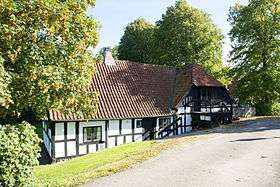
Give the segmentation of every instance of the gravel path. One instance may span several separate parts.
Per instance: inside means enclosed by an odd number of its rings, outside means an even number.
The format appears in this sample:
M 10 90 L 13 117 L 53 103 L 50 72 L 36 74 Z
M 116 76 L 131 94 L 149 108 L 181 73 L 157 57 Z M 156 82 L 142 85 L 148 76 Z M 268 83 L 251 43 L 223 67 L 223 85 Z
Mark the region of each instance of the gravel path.
M 159 156 L 143 163 L 137 167 L 106 177 L 100 178 L 84 186 L 121 187 L 154 186 L 197 186 L 202 187 L 207 186 L 225 186 L 229 187 L 234 186 L 273 187 L 280 186 L 280 119 L 260 119 L 247 122 L 241 122 L 244 124 L 230 128 L 221 128 L 211 133 L 198 135 L 204 137 L 193 143 L 187 143 L 165 152 Z

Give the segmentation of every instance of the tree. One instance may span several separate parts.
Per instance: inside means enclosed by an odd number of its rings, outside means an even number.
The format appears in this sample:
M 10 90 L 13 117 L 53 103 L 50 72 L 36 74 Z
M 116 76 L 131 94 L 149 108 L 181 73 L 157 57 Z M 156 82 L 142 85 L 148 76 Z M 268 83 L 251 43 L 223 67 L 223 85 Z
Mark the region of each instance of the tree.
M 43 117 L 48 109 L 54 109 L 62 111 L 66 113 L 70 112 L 90 114 L 96 110 L 97 94 L 88 92 L 88 86 L 92 78 L 94 71 L 94 62 L 91 56 L 87 52 L 88 47 L 94 47 L 97 43 L 97 24 L 93 18 L 86 15 L 87 6 L 95 6 L 95 0 L 61 1 L 44 0 L 22 1 L 0 0 L 0 89 L 0 116 L 18 116 L 27 111 L 31 111 L 35 113 L 37 117 Z
M 158 64 L 165 64 L 179 67 L 186 64 L 195 63 L 202 65 L 205 70 L 219 78 L 222 76 L 220 72 L 222 68 L 222 43 L 223 37 L 219 28 L 214 24 L 209 15 L 198 9 L 192 7 L 184 0 L 180 0 L 176 2 L 175 6 L 168 7 L 166 13 L 164 13 L 161 20 L 157 22 L 157 29 L 155 35 L 155 46 L 158 46 L 156 51 Z
M 153 52 L 153 46 L 152 48 L 153 41 L 153 37 L 155 26 L 144 19 L 143 18 L 139 18 L 126 26 L 124 34 L 121 39 L 118 50 L 119 56 L 118 54 L 119 59 L 124 60 L 129 60 L 137 62 L 145 63 L 149 63 L 152 59 L 151 55 Z
M 232 42 L 231 61 L 234 66 L 234 78 L 241 81 L 240 82 L 236 93 L 241 101 L 258 106 L 256 111 L 263 114 L 268 112 L 269 108 L 276 105 L 272 104 L 280 101 L 280 59 L 279 55 L 280 51 L 280 24 L 279 19 L 280 17 L 279 0 L 250 0 L 248 5 L 245 6 L 238 4 L 230 8 L 229 21 L 232 27 L 229 34 Z
M 97 61 L 99 63 L 103 63 L 104 61 L 104 52 L 105 48 L 111 48 L 109 47 L 102 47 L 95 56 L 95 61 Z M 118 48 L 119 46 L 117 45 L 115 46 L 111 49 L 112 51 L 112 55 L 115 60 L 118 60 L 119 58 Z
M 119 55 L 118 50 L 119 46 L 117 45 L 113 47 L 112 50 L 112 54 L 113 58 L 117 60 L 118 58 L 119 60 Z

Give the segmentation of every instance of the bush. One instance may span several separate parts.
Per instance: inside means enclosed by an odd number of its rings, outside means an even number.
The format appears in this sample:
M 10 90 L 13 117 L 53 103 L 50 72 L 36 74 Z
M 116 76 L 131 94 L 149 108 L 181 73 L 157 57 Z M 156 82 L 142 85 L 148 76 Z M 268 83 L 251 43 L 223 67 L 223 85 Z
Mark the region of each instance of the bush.
M 257 115 L 261 115 L 274 116 L 280 116 L 280 103 L 278 102 L 274 102 L 270 103 L 259 103 L 256 105 L 256 109 Z
M 280 103 L 278 102 L 276 102 L 272 104 L 271 109 L 271 115 L 276 116 L 280 116 Z
M 40 148 L 39 144 L 41 140 L 39 139 L 32 126 L 26 122 L 23 122 L 14 126 L 10 125 L 5 125 L 0 128 L 0 186 L 30 186 L 34 180 L 33 173 L 33 166 L 38 165 L 38 159 L 40 155 Z

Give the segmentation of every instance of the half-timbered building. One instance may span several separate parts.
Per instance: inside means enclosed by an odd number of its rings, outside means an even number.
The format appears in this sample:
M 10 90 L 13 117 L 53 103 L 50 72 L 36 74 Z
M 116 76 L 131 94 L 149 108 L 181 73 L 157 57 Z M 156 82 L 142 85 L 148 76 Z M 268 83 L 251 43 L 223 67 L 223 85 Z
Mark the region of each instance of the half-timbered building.
M 232 115 L 231 98 L 227 90 L 224 85 L 204 71 L 199 65 L 193 64 L 187 65 L 181 68 L 176 68 L 167 66 L 137 63 L 128 61 L 121 61 L 113 59 L 109 50 L 106 51 L 104 63 L 96 65 L 96 73 L 93 78 L 90 86 L 91 90 L 99 93 L 99 107 L 97 113 L 92 117 L 85 119 L 76 115 L 66 115 L 58 111 L 50 110 L 48 114 L 48 119 L 43 121 L 44 137 L 44 144 L 50 157 L 52 162 L 87 154 L 103 149 L 112 147 L 127 143 L 184 134 L 201 125 L 214 125 L 231 122 Z

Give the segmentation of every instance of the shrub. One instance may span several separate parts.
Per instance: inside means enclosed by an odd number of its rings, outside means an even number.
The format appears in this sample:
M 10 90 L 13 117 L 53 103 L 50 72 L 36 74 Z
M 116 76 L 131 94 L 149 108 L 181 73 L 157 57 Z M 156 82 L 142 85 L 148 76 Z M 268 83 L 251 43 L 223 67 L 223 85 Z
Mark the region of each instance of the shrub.
M 39 144 L 41 140 L 38 137 L 34 130 L 35 128 L 26 122 L 22 122 L 21 124 L 13 125 L 5 125 L 0 128 L 0 186 L 8 187 L 13 186 L 30 186 L 34 180 L 33 173 L 33 166 L 38 165 L 38 161 L 40 148 Z
M 266 103 L 259 103 L 256 105 L 256 109 L 257 115 L 261 115 L 274 116 L 280 116 L 280 103 L 278 102 L 270 102 Z
M 274 102 L 271 107 L 271 115 L 276 116 L 280 116 L 280 102 Z

